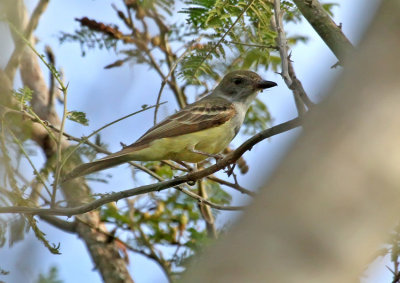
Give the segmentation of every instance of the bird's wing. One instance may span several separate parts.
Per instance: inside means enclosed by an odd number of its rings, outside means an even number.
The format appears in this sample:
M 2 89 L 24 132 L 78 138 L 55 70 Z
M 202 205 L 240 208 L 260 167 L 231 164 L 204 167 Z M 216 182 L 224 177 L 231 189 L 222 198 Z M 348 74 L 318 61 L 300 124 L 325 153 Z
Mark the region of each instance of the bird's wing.
M 150 129 L 140 138 L 134 143 L 127 147 L 137 147 L 146 145 L 157 139 L 177 136 L 191 133 L 218 126 L 228 121 L 237 113 L 232 103 L 224 99 L 218 97 L 210 99 L 203 99 L 187 106 L 178 112 L 168 117 L 164 120 Z
M 122 150 L 95 161 L 81 165 L 77 167 L 63 178 L 63 182 L 67 181 L 74 178 L 85 175 L 117 165 L 130 160 L 128 155 L 133 151 L 147 147 L 153 141 L 158 139 L 177 136 L 191 133 L 207 129 L 221 125 L 228 121 L 237 113 L 233 105 L 229 102 L 220 98 L 213 98 L 211 99 L 204 99 L 189 105 L 178 112 L 168 117 L 164 120 L 150 129 L 139 139 L 134 143 L 123 148 Z

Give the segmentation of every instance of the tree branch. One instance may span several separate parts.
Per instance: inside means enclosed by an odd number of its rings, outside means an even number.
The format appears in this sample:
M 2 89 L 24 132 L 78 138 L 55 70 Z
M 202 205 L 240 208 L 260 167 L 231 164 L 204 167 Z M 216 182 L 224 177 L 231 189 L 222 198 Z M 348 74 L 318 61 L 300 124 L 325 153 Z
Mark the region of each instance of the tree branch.
M 340 62 L 343 62 L 348 55 L 354 51 L 354 47 L 351 43 L 343 33 L 340 27 L 336 25 L 327 12 L 322 7 L 318 0 L 293 0 L 296 5 L 302 14 L 307 20 L 318 34 L 331 50 L 335 55 Z
M 12 207 L 0 207 L 0 213 L 19 213 L 43 215 L 59 215 L 70 216 L 85 213 L 93 210 L 107 203 L 117 201 L 121 199 L 137 195 L 151 192 L 164 190 L 190 181 L 194 181 L 212 174 L 232 164 L 242 156 L 246 151 L 251 150 L 252 147 L 259 142 L 265 139 L 290 130 L 295 128 L 301 125 L 301 118 L 296 118 L 286 122 L 270 128 L 259 133 L 249 139 L 234 151 L 233 151 L 213 165 L 202 170 L 197 171 L 169 180 L 122 191 L 108 194 L 101 198 L 79 206 L 71 208 L 58 208 L 48 209 L 25 207 L 20 207 L 16 206 Z
M 303 116 L 306 111 L 304 104 L 310 109 L 314 105 L 308 97 L 301 83 L 297 78 L 289 55 L 288 50 L 287 42 L 285 32 L 283 25 L 283 12 L 280 8 L 280 0 L 274 0 L 274 18 L 271 20 L 273 28 L 277 31 L 277 37 L 276 39 L 281 59 L 282 72 L 280 73 L 286 84 L 288 88 L 292 90 L 294 97 L 295 103 L 299 116 Z
M 229 187 L 234 189 L 244 194 L 254 197 L 257 195 L 256 193 L 245 188 L 244 188 L 238 184 L 234 183 L 231 183 L 225 180 L 218 178 L 215 176 L 208 176 L 207 178 L 210 180 L 218 183 Z
M 53 226 L 66 232 L 73 233 L 77 232 L 76 231 L 76 222 L 71 222 L 65 221 L 54 216 L 46 215 L 41 215 L 40 218 L 49 224 Z
M 157 97 L 155 109 L 154 114 L 154 126 L 157 122 L 157 115 L 160 103 L 162 93 L 164 88 L 166 84 L 169 80 L 169 77 L 172 75 L 178 64 L 186 55 L 191 49 L 193 44 L 194 43 L 199 41 L 201 39 L 199 38 L 191 44 L 190 45 L 179 57 L 179 58 L 175 60 L 175 61 L 172 65 L 168 73 L 163 79 L 161 83 L 161 86 Z M 179 103 L 180 100 L 178 98 L 178 102 L 182 108 L 184 105 L 181 103 Z

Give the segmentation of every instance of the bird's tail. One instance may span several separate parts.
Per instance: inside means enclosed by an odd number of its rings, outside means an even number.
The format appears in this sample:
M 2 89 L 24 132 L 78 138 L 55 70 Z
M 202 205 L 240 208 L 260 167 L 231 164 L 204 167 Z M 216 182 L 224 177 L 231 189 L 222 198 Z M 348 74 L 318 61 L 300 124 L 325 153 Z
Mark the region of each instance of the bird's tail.
M 122 154 L 118 153 L 113 154 L 102 159 L 97 160 L 89 163 L 85 163 L 80 165 L 75 168 L 62 179 L 62 183 L 73 179 L 79 177 L 86 175 L 112 167 L 123 163 L 129 161 L 127 160 L 127 156 L 126 154 Z

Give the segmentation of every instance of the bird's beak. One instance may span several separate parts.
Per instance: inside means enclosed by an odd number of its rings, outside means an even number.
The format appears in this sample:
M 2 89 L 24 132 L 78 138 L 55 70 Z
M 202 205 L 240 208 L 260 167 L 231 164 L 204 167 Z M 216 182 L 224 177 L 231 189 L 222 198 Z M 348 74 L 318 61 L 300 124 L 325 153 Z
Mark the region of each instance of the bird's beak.
M 265 89 L 270 88 L 278 85 L 276 83 L 271 81 L 262 80 L 256 83 L 256 88 L 261 89 Z

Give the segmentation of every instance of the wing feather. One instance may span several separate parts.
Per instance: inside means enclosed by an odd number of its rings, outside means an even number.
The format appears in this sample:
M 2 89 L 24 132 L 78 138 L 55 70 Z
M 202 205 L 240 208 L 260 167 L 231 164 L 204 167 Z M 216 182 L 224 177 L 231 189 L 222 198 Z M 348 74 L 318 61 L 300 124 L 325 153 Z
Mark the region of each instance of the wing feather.
M 161 122 L 150 129 L 140 138 L 134 143 L 125 148 L 126 149 L 139 146 L 142 147 L 147 145 L 153 141 L 159 139 L 192 133 L 221 125 L 230 120 L 237 113 L 231 102 L 221 98 L 213 98 L 212 101 L 202 99 L 185 107 L 178 112 L 168 117 Z

